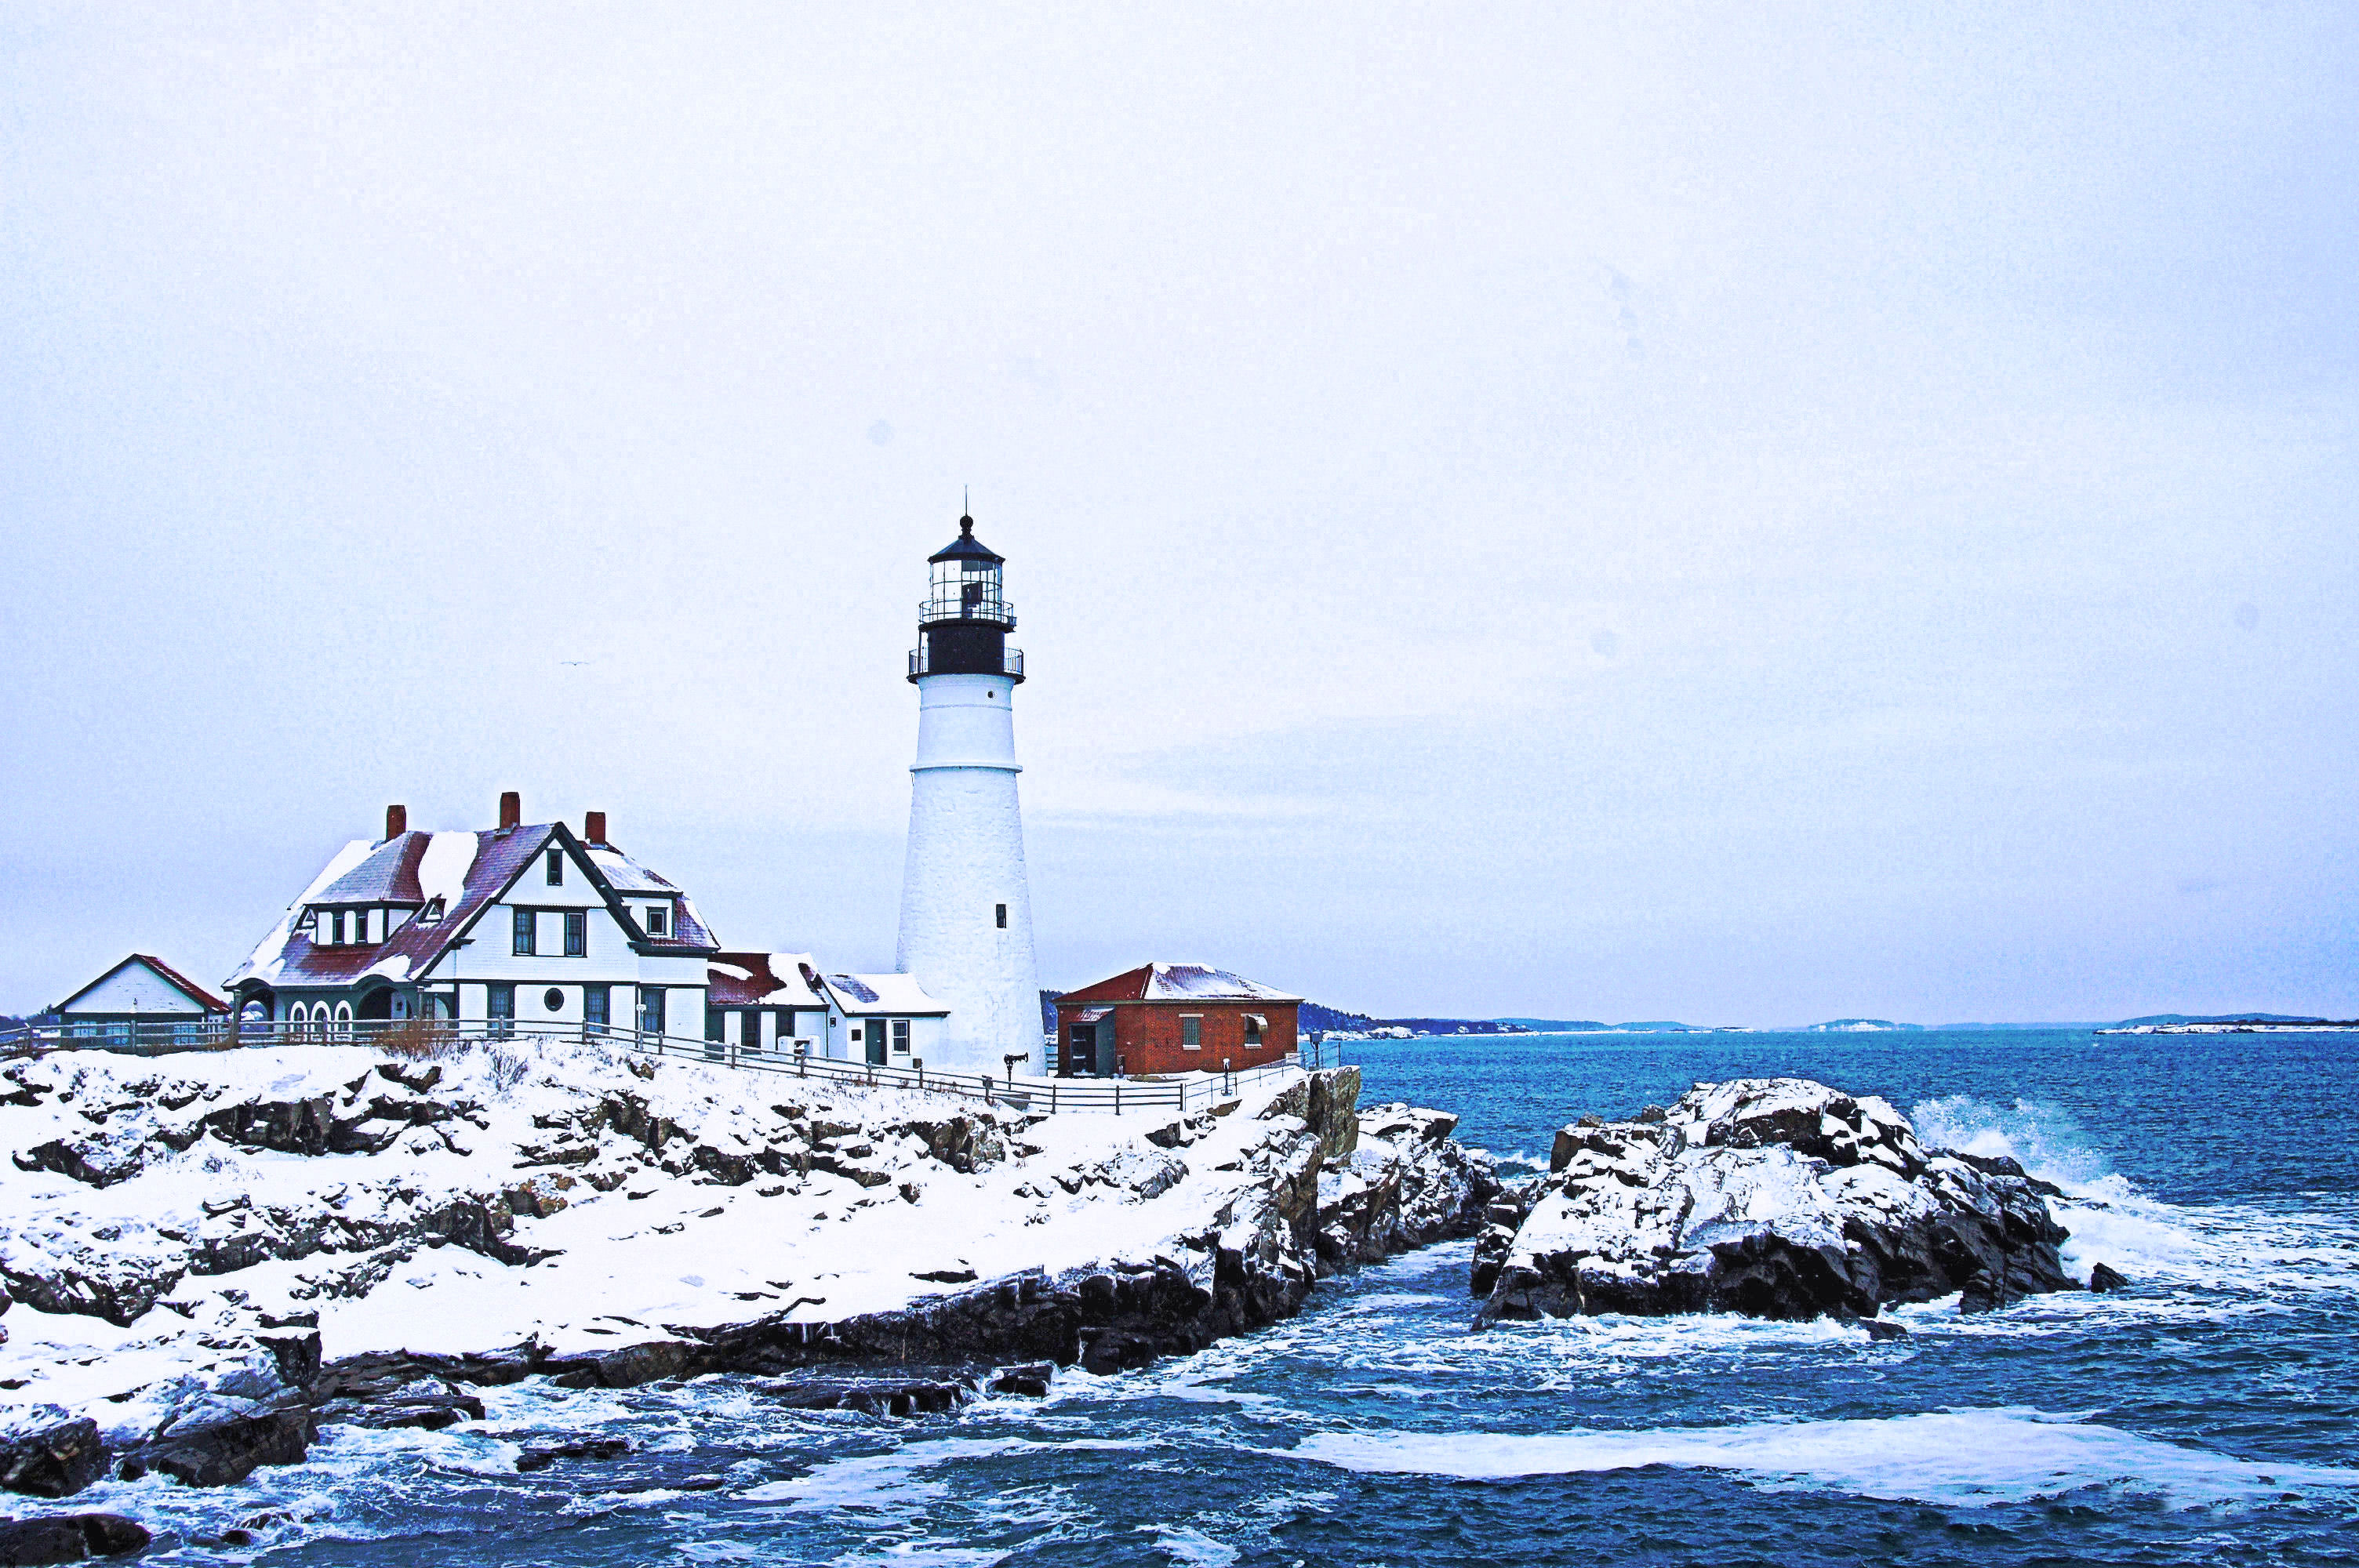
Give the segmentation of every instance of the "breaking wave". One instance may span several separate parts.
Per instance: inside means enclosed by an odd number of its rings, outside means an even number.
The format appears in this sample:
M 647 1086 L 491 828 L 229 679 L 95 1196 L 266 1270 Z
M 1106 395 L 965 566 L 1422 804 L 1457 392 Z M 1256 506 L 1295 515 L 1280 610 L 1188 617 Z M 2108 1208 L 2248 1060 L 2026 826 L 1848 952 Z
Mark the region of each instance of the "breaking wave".
M 2265 1206 L 2241 1203 L 2180 1206 L 2151 1196 L 2116 1169 L 2109 1156 L 2070 1114 L 2052 1105 L 2021 1098 L 2004 1108 L 1965 1095 L 1922 1101 L 1909 1112 L 1924 1142 L 1980 1156 L 2012 1156 L 2031 1174 L 2062 1188 L 2067 1196 L 2053 1201 L 2059 1219 L 2072 1234 L 2062 1253 L 2084 1281 L 2097 1262 L 2104 1262 L 2138 1282 L 2176 1285 L 2264 1301 L 2323 1293 L 2359 1293 L 2359 1205 L 2346 1197 Z M 2144 1310 L 2174 1313 L 2206 1310 L 2201 1302 L 2150 1300 Z
M 2094 1487 L 2163 1498 L 2174 1508 L 2275 1500 L 2292 1490 L 2359 1487 L 2359 1470 L 2252 1462 L 2017 1407 L 1931 1413 L 1881 1419 L 1754 1423 L 1723 1427 L 1530 1434 L 1326 1433 L 1306 1438 L 1291 1454 L 1352 1471 L 1492 1479 L 1669 1466 L 1735 1472 L 1768 1487 L 1835 1490 L 1880 1498 L 1967 1506 L 2017 1502 Z

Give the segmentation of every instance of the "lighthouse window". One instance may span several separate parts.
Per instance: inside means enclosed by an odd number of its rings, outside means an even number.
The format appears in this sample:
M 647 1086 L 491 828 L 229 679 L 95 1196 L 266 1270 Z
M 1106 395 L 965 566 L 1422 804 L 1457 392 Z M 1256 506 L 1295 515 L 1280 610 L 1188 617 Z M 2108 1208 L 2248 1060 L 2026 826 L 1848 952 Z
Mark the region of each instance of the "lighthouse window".
M 1005 929 L 1007 925 L 1007 906 L 1004 903 L 1000 903 L 995 906 L 995 924 L 998 928 Z

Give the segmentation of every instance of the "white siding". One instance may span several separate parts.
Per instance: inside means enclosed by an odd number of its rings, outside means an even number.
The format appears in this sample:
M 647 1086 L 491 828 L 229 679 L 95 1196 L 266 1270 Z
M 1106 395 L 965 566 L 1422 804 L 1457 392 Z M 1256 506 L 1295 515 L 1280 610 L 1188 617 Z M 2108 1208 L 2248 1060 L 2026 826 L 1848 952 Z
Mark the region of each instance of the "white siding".
M 201 1004 L 158 975 L 145 964 L 133 962 L 71 1002 L 66 1016 L 119 1014 L 140 1012 L 195 1014 L 202 1011 Z

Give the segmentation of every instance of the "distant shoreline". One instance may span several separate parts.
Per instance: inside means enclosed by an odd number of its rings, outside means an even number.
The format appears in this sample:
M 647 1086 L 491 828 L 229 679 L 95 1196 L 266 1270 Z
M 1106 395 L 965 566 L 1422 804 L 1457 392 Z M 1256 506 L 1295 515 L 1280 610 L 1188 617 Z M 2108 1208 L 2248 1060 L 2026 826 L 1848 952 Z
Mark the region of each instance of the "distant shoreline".
M 2100 1035 L 2148 1034 L 2297 1033 L 2359 1031 L 2359 1020 L 2297 1022 L 2234 1022 L 2125 1025 L 2097 1028 L 2093 1033 Z

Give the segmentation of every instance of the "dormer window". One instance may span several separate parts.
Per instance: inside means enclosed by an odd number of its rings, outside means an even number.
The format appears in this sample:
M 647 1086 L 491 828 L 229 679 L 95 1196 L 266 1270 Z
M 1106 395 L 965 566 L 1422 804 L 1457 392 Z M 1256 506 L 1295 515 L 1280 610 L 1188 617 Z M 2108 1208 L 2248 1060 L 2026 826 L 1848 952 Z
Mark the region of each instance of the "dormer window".
M 563 850 L 560 848 L 551 848 L 546 853 L 546 885 L 554 886 L 563 885 Z
M 343 946 L 346 940 L 346 925 L 347 915 L 345 911 L 339 909 L 332 914 L 331 944 L 334 946 Z
M 647 932 L 653 936 L 668 935 L 669 910 L 664 904 L 649 905 L 647 910 Z

